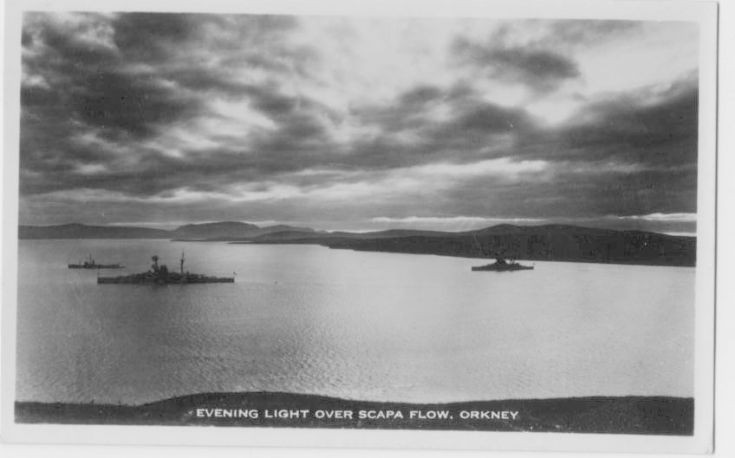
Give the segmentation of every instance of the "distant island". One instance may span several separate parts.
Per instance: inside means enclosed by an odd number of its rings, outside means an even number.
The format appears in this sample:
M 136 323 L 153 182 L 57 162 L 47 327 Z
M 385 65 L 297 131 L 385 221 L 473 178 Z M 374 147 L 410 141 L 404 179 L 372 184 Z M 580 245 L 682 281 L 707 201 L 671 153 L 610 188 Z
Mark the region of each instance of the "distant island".
M 254 224 L 238 222 L 218 222 L 199 224 L 189 224 L 170 230 L 124 226 L 93 226 L 78 224 L 51 226 L 19 226 L 19 239 L 166 239 L 180 241 L 201 241 L 258 244 L 316 244 L 335 249 L 480 258 L 500 257 L 523 260 L 602 263 L 668 266 L 696 266 L 696 237 L 668 235 L 650 232 L 630 230 L 623 231 L 556 224 L 533 226 L 498 225 L 482 229 L 462 232 L 449 232 L 400 229 L 364 233 L 318 231 L 310 228 L 279 225 L 260 227 Z
M 261 227 L 246 222 L 222 222 L 184 225 L 172 230 L 127 226 L 101 226 L 80 224 L 76 223 L 50 226 L 41 226 L 19 225 L 19 239 L 168 239 L 186 241 L 220 241 L 241 240 L 284 231 L 297 232 L 302 234 L 314 232 L 314 229 L 280 225 Z

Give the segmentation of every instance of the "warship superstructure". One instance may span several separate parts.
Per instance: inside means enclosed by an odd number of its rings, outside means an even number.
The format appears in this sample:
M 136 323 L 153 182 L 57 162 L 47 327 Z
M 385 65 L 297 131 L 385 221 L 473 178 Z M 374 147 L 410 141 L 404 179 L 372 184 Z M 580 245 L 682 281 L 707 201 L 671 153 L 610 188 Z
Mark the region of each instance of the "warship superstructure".
M 97 284 L 191 284 L 214 283 L 234 283 L 234 277 L 222 277 L 210 276 L 188 272 L 184 270 L 184 256 L 182 252 L 179 272 L 173 272 L 169 271 L 166 265 L 158 263 L 159 259 L 156 255 L 152 256 L 153 263 L 150 271 L 135 274 L 112 277 L 97 277 Z
M 475 266 L 470 269 L 473 271 L 490 271 L 503 272 L 508 271 L 527 270 L 531 270 L 535 268 L 533 266 L 529 266 L 523 265 L 513 261 L 507 261 L 503 258 L 496 258 L 496 262 L 491 264 L 480 266 Z

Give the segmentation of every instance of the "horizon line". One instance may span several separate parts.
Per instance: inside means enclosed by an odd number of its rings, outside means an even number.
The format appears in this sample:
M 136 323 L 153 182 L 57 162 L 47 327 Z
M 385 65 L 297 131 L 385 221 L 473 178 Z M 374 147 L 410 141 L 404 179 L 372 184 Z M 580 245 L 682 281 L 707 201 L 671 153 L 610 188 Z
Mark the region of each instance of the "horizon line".
M 77 225 L 89 227 L 124 228 L 133 228 L 157 230 L 172 232 L 186 225 L 199 225 L 225 223 L 245 224 L 252 225 L 262 229 L 274 226 L 289 226 L 295 228 L 303 228 L 324 233 L 336 233 L 341 232 L 365 234 L 383 232 L 394 230 L 451 233 L 459 234 L 493 228 L 500 226 L 529 227 L 564 226 L 581 228 L 609 230 L 619 232 L 632 231 L 647 232 L 671 236 L 688 237 L 697 237 L 697 231 L 687 231 L 677 230 L 661 231 L 637 228 L 616 228 L 597 224 L 587 225 L 583 223 L 592 221 L 588 218 L 584 218 L 579 222 L 544 220 L 540 218 L 514 218 L 502 219 L 498 218 L 497 223 L 479 227 L 452 229 L 404 227 L 396 226 L 385 228 L 361 229 L 322 229 L 308 225 L 308 223 L 280 222 L 272 220 L 251 221 L 233 220 L 215 220 L 196 222 L 173 222 L 169 223 L 153 222 L 121 222 L 101 224 L 78 222 L 78 221 L 54 224 L 18 224 L 18 227 L 29 227 L 46 228 Z M 630 217 L 614 217 L 624 221 L 628 218 L 639 221 L 644 220 L 640 215 Z M 659 222 L 678 222 L 685 223 L 690 221 L 664 221 Z M 172 229 L 167 229 L 163 226 L 168 226 Z M 696 224 L 696 220 L 691 222 Z

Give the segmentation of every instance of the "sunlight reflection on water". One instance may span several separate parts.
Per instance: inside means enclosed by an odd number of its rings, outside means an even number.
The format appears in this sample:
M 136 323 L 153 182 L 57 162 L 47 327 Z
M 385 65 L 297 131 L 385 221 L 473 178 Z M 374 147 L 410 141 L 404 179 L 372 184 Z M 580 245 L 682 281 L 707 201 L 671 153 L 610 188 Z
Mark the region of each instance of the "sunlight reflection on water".
M 660 395 L 693 396 L 694 268 L 682 268 L 537 262 L 535 270 L 510 273 L 470 272 L 470 267 L 483 261 L 448 257 L 358 252 L 303 245 L 230 245 L 219 243 L 180 243 L 157 240 L 20 241 L 17 373 L 17 400 L 141 403 L 195 392 L 263 390 L 321 394 L 357 399 L 414 401 L 419 402 L 599 395 Z M 235 284 L 168 286 L 132 285 L 97 285 L 94 271 L 68 270 L 65 265 L 91 254 L 100 262 L 122 262 L 127 269 L 103 272 L 108 276 L 148 270 L 152 253 L 176 269 L 182 249 L 186 251 L 188 271 L 216 275 L 237 274 Z

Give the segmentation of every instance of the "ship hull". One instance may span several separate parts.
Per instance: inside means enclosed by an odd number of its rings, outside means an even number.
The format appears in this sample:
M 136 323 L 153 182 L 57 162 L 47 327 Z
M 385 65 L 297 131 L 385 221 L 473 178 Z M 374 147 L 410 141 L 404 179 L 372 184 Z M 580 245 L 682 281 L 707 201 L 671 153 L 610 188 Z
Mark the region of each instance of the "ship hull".
M 97 284 L 155 284 L 159 285 L 178 284 L 195 284 L 218 283 L 234 283 L 234 277 L 214 277 L 199 275 L 173 275 L 166 277 L 142 274 L 134 275 L 114 277 L 97 277 Z
M 67 268 L 72 269 L 120 269 L 124 267 L 118 264 L 104 265 L 85 265 L 73 264 L 69 264 Z
M 524 270 L 531 270 L 535 267 L 531 266 L 517 265 L 510 265 L 500 266 L 493 264 L 483 266 L 476 266 L 471 268 L 472 271 L 481 271 L 504 272 Z

